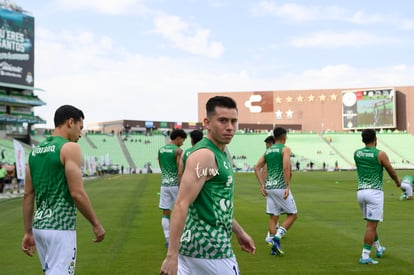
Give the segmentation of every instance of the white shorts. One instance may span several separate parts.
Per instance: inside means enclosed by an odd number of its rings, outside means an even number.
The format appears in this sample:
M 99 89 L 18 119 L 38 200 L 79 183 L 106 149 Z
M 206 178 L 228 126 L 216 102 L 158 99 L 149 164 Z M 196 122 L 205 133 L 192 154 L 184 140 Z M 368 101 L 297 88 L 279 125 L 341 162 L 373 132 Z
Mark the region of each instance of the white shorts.
M 35 240 L 36 248 L 42 267 L 42 268 L 46 275 L 75 274 L 76 256 L 76 231 L 66 230 L 45 230 L 32 228 L 33 234 Z
M 374 221 L 383 221 L 384 199 L 384 192 L 380 190 L 370 189 L 357 190 L 357 197 L 359 205 L 362 211 L 363 217 L 365 220 Z
M 235 256 L 231 258 L 221 259 L 209 259 L 195 258 L 179 254 L 178 259 L 178 270 L 177 275 L 189 275 L 187 274 L 196 275 L 214 275 L 218 274 L 223 275 L 238 275 L 240 274 L 238 265 Z
M 413 188 L 410 183 L 408 183 L 402 182 L 400 187 L 402 191 L 406 194 L 407 197 L 412 197 L 413 192 Z
M 294 198 L 291 191 L 286 199 L 283 198 L 285 190 L 286 189 L 266 189 L 267 193 L 266 200 L 266 213 L 272 215 L 278 216 L 282 214 L 296 214 L 297 210 Z
M 165 210 L 172 210 L 178 193 L 178 186 L 161 186 L 160 193 L 160 195 L 159 208 Z

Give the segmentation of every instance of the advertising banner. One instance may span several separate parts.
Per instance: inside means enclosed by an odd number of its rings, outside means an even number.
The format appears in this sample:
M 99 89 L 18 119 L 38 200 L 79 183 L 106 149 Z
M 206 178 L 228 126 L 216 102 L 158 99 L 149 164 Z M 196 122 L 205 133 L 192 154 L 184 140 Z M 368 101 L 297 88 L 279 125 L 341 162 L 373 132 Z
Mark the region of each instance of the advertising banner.
M 23 180 L 25 177 L 25 172 L 26 162 L 25 164 L 26 157 L 24 149 L 22 145 L 19 141 L 15 140 L 13 140 L 15 155 L 15 162 L 17 174 L 16 177 L 19 179 Z

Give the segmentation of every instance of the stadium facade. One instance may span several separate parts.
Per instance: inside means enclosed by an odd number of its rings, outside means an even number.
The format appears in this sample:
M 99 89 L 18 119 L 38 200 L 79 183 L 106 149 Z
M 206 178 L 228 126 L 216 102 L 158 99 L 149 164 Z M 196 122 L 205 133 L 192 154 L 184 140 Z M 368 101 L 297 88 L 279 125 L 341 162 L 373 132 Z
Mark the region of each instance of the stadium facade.
M 392 86 L 390 87 L 367 87 L 363 88 L 298 90 L 251 91 L 237 92 L 202 92 L 198 94 L 198 120 L 202 121 L 205 115 L 205 103 L 211 96 L 222 95 L 231 97 L 237 102 L 239 113 L 239 129 L 244 130 L 270 130 L 277 126 L 281 126 L 291 130 L 306 132 L 315 132 L 320 133 L 328 131 L 342 132 L 351 131 L 367 128 L 372 128 L 380 130 L 406 131 L 414 135 L 414 86 Z
M 385 130 L 409 132 L 414 135 L 414 109 L 409 107 L 414 105 L 414 86 L 392 86 L 388 87 L 333 89 L 293 90 L 222 92 L 198 92 L 198 122 L 178 122 L 131 120 L 120 120 L 94 123 L 94 125 L 88 123 L 88 129 L 104 133 L 137 132 L 150 133 L 154 130 L 167 130 L 177 128 L 181 128 L 189 130 L 203 127 L 202 122 L 205 116 L 205 103 L 211 97 L 217 95 L 224 95 L 234 98 L 237 103 L 239 112 L 239 130 L 266 131 L 272 130 L 276 126 L 281 126 L 299 132 L 313 132 L 320 133 L 329 131 L 340 132 L 354 131 L 367 128 L 373 128 L 379 130 Z
M 172 129 L 185 129 L 189 130 L 196 129 L 202 129 L 203 127 L 202 122 L 174 122 L 162 121 L 140 120 L 114 120 L 116 121 L 111 121 L 92 123 L 88 124 L 88 129 L 89 131 L 105 133 L 119 134 L 120 133 L 133 133 L 152 134 L 153 130 L 162 131 L 168 131 Z
M 43 119 L 34 114 L 34 108 L 46 104 L 33 92 L 42 90 L 34 87 L 34 17 L 30 16 L 20 7 L 6 1 L 0 4 L 0 137 L 8 137 L 20 140 L 26 143 L 30 143 L 30 132 L 34 124 L 45 123 Z

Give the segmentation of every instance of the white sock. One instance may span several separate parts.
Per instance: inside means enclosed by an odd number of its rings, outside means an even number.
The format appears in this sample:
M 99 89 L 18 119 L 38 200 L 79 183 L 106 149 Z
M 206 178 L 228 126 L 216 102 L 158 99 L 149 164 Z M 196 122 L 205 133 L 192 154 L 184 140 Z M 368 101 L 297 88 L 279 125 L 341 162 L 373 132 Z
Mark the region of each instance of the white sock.
M 282 239 L 283 237 L 287 232 L 287 231 L 284 227 L 280 226 L 279 227 L 277 230 L 276 236 L 275 237 L 279 238 L 277 239 Z
M 169 218 L 165 217 L 162 217 L 162 221 L 161 221 L 164 234 L 166 241 L 167 243 L 169 240 L 170 225 L 170 221 Z
M 379 251 L 382 247 L 380 244 L 379 240 L 378 240 L 373 243 L 375 244 L 373 244 L 377 251 Z
M 363 258 L 361 259 L 368 259 L 370 256 L 370 252 L 372 251 L 365 248 L 363 248 L 361 257 Z
M 265 240 L 267 241 L 265 242 L 271 242 L 274 237 L 274 235 L 271 235 L 268 231 L 268 233 Z

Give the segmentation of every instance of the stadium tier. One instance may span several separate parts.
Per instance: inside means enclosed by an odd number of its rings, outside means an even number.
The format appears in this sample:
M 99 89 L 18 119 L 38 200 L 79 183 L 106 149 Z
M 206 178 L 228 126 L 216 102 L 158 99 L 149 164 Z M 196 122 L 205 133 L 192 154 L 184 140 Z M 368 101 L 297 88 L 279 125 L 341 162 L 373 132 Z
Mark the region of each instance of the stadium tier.
M 122 140 L 129 152 L 134 163 L 139 173 L 140 168 L 141 170 L 146 171 L 148 163 L 153 170 L 154 171 L 159 171 L 159 166 L 157 158 L 158 149 L 166 143 L 166 137 L 163 135 L 157 135 L 147 136 L 139 134 L 126 136 L 122 136 Z
M 321 169 L 332 170 L 336 168 L 334 167 L 338 165 L 338 169 L 352 169 L 352 164 L 347 161 L 324 137 L 315 133 L 296 133 L 294 134 L 288 134 L 287 145 L 291 148 L 293 155 L 292 159 L 295 163 L 299 161 L 301 169 L 311 170 L 314 169 L 320 170 Z M 313 163 L 312 168 L 311 163 Z
M 87 134 L 82 137 L 78 142 L 80 145 L 84 156 L 84 160 L 85 166 L 90 165 L 95 166 L 97 170 L 114 171 L 118 172 L 121 166 L 128 170 L 129 166 L 127 157 L 128 155 L 123 152 L 121 143 L 118 136 L 114 135 L 102 134 Z M 96 169 L 91 167 L 88 169 Z
M 292 151 L 292 157 L 291 157 L 293 169 L 296 169 L 296 163 L 299 162 L 300 170 L 318 170 L 322 169 L 331 170 L 335 169 L 335 166 L 337 162 L 340 169 L 353 169 L 353 161 L 349 161 L 346 159 L 332 146 L 321 136 L 315 133 L 289 133 L 286 145 L 290 147 Z M 233 162 L 239 170 L 251 170 L 261 155 L 265 150 L 265 146 L 264 139 L 269 135 L 263 134 L 239 134 L 234 137 L 232 143 L 228 146 L 232 156 Z
M 81 147 L 85 161 L 93 158 L 96 165 L 110 166 L 117 170 L 123 165 L 125 173 L 134 172 L 147 172 L 148 164 L 153 172 L 160 172 L 157 157 L 158 149 L 170 139 L 162 134 L 147 135 L 139 134 L 119 135 L 97 134 L 86 134 L 78 142 Z M 296 163 L 299 162 L 300 170 L 343 170 L 354 169 L 353 151 L 363 146 L 360 132 L 341 133 L 335 132 L 321 134 L 313 133 L 292 133 L 288 134 L 287 144 L 292 150 L 292 168 L 296 171 Z M 268 134 L 251 134 L 237 133 L 233 139 L 232 143 L 228 145 L 228 150 L 236 171 L 252 171 L 253 167 L 265 149 L 264 141 Z M 414 158 L 411 153 L 414 146 L 414 136 L 407 133 L 378 133 L 378 148 L 387 152 L 391 162 L 396 169 L 414 169 Z M 11 165 L 14 161 L 14 153 L 13 140 L 6 138 L 2 138 L 0 147 L 2 162 Z M 34 135 L 32 138 L 34 145 L 44 139 L 44 135 Z M 191 146 L 189 137 L 182 147 L 183 151 Z M 26 155 L 30 153 L 30 146 L 25 146 Z
M 403 133 L 380 133 L 377 135 L 378 141 L 378 148 L 386 151 L 389 157 L 391 162 L 395 167 L 402 168 L 412 168 L 414 163 L 414 157 L 412 153 L 413 152 L 414 138 L 411 134 Z
M 15 161 L 15 154 L 13 140 L 9 138 L 1 138 L 0 141 L 0 162 L 8 165 L 12 165 Z M 26 155 L 27 157 L 30 152 L 31 147 L 23 143 L 22 144 Z
M 246 171 L 252 170 L 259 157 L 264 153 L 265 149 L 265 144 L 264 140 L 269 135 L 265 134 L 236 134 L 232 141 L 228 146 L 228 150 L 230 153 L 233 164 L 237 170 Z
M 413 157 L 410 153 L 410 147 L 414 145 L 414 137 L 407 133 L 377 133 L 377 148 L 386 152 L 393 166 L 398 169 L 413 169 Z M 351 132 L 352 133 L 329 133 L 324 135 L 325 139 L 329 141 L 331 145 L 348 163 L 352 163 L 352 168 L 354 163 L 352 152 L 361 147 L 363 147 L 360 132 L 355 133 Z

